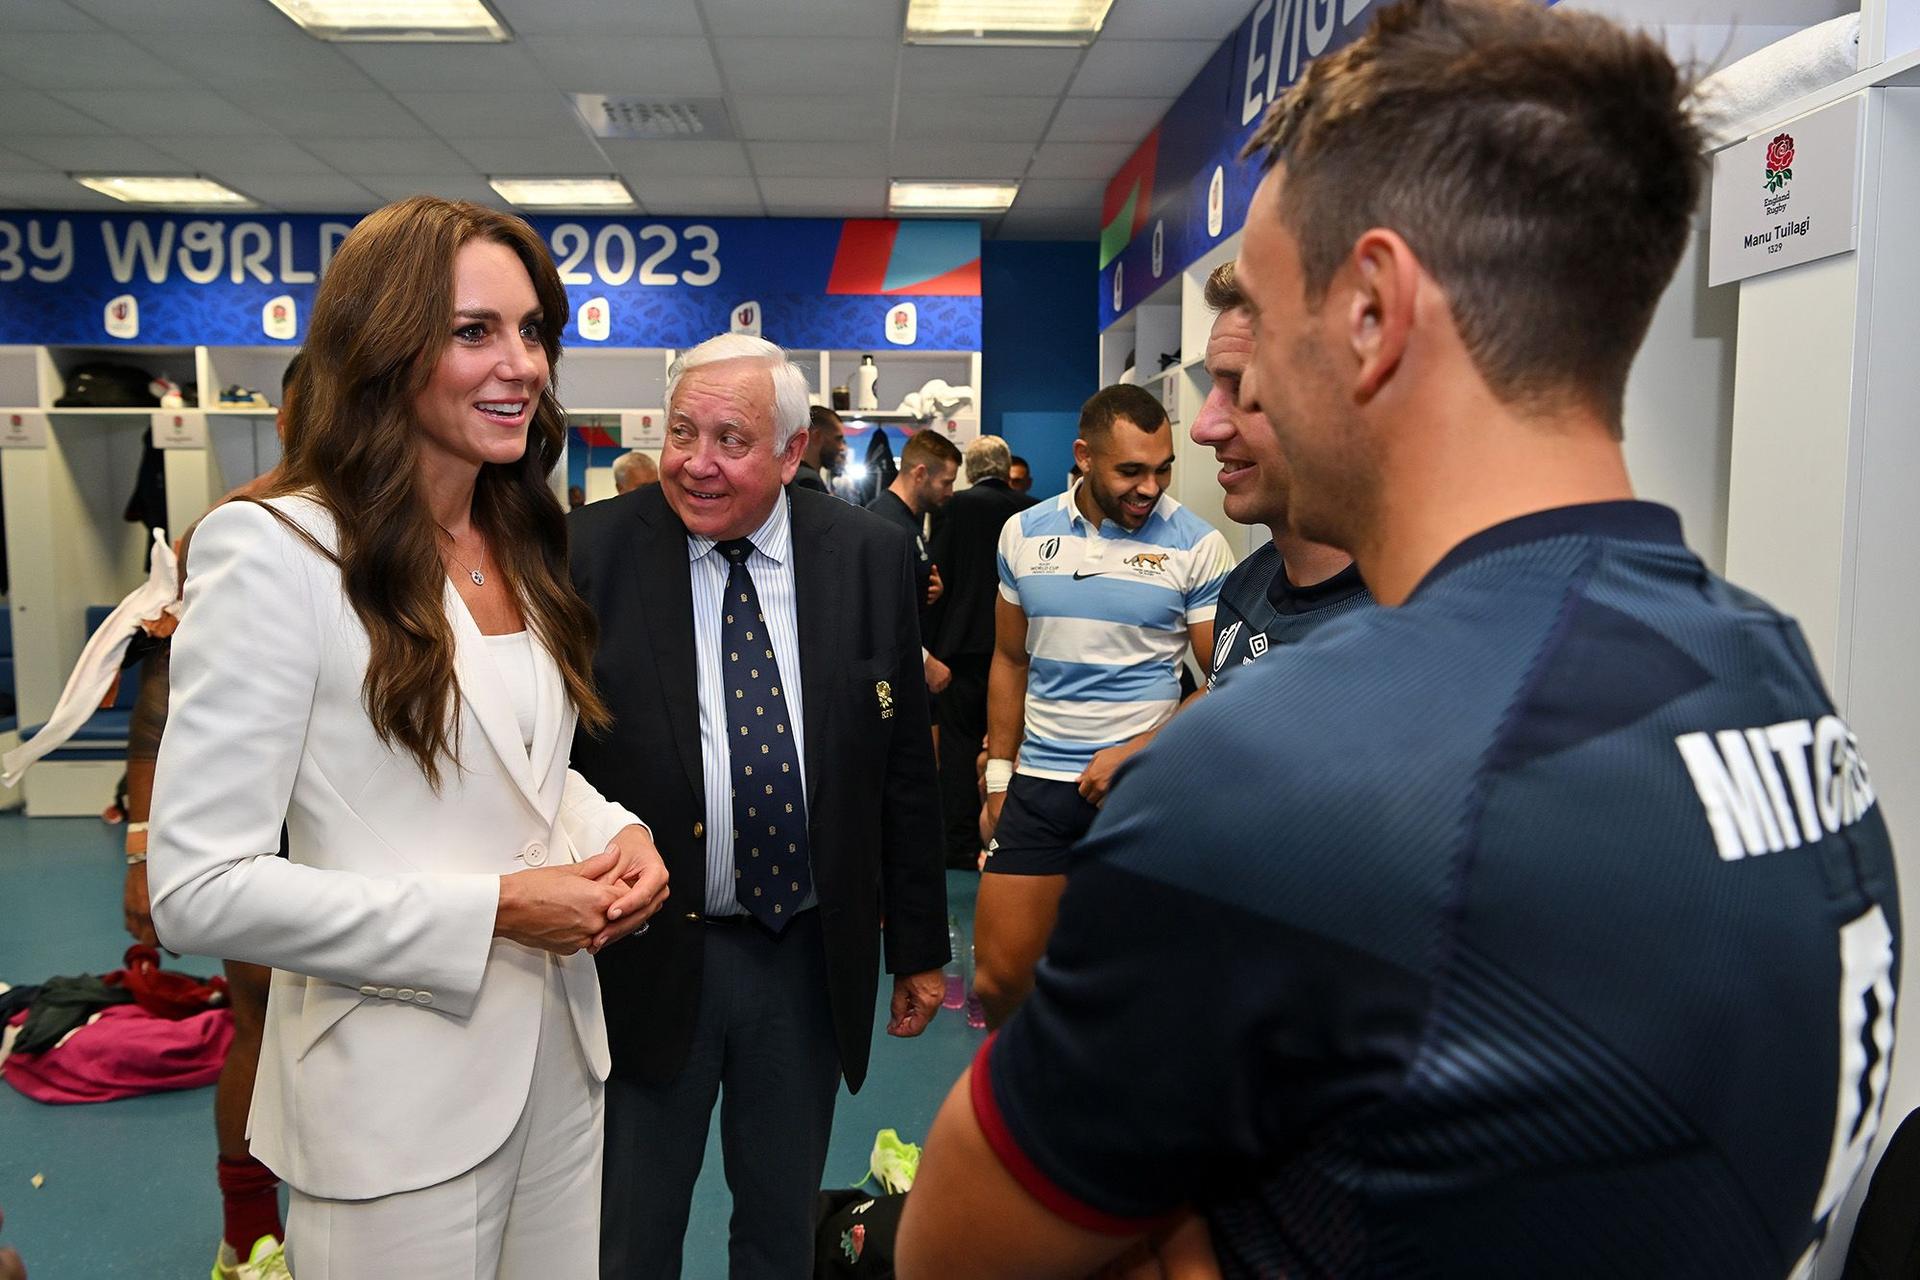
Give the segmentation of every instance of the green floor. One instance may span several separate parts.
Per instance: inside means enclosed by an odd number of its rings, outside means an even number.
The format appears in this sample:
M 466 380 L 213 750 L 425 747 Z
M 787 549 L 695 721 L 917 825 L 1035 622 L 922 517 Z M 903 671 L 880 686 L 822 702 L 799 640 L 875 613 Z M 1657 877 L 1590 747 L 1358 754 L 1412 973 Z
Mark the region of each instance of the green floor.
M 207 1274 L 220 1228 L 210 1090 L 163 1094 L 93 1106 L 43 1107 L 0 1083 L 0 1207 L 6 1219 L 0 1242 L 18 1247 L 34 1280 L 197 1280 Z M 122 929 L 120 831 L 92 819 L 29 819 L 0 814 L 0 980 L 29 984 L 55 974 L 117 969 L 128 940 Z M 871 1073 L 859 1097 L 841 1096 L 827 1171 L 829 1185 L 850 1184 L 862 1177 L 875 1130 L 895 1126 L 909 1141 L 922 1139 L 940 1101 L 982 1038 L 952 1011 L 944 1011 L 924 1037 L 898 1042 L 877 1031 Z M 715 1130 L 694 1202 L 687 1240 L 685 1275 L 691 1280 L 724 1276 L 728 1205 Z M 952 907 L 970 929 L 975 876 L 948 873 Z M 191 956 L 176 967 L 205 974 L 217 970 L 212 960 Z

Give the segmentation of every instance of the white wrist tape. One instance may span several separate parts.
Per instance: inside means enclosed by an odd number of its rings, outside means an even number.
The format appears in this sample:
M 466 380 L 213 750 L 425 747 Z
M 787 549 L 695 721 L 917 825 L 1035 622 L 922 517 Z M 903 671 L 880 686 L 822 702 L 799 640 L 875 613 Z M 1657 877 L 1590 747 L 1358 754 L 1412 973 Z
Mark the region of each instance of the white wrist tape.
M 989 759 L 986 764 L 985 775 L 986 790 L 990 795 L 1004 792 L 1008 789 L 1014 770 L 1014 762 L 1006 759 Z

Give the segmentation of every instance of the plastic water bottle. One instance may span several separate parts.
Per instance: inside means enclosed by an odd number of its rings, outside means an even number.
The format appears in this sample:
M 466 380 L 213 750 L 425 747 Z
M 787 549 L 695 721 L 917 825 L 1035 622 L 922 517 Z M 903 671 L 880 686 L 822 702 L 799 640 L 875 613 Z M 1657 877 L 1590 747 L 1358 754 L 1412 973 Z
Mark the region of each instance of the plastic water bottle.
M 967 1026 L 976 1029 L 984 1029 L 986 1025 L 984 1006 L 973 985 L 973 975 L 976 971 L 975 966 L 975 951 L 970 942 L 968 970 L 969 978 L 965 1005 Z
M 960 930 L 956 916 L 950 913 L 948 922 L 950 958 L 943 968 L 944 988 L 943 1007 L 950 1009 L 960 1009 L 966 1002 L 966 982 L 962 971 Z

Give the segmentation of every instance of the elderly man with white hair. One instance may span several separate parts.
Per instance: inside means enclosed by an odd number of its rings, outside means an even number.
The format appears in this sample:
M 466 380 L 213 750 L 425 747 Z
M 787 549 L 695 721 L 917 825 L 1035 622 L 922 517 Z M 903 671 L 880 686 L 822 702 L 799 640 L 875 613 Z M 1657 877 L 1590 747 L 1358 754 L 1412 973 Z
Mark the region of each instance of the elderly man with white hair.
M 778 346 L 749 335 L 720 335 L 688 351 L 671 370 L 660 484 L 589 506 L 572 515 L 572 577 L 601 624 L 593 671 L 616 723 L 608 734 L 576 738 L 573 765 L 606 794 L 649 816 L 675 892 L 646 935 L 602 953 L 600 972 L 614 1063 L 608 1089 L 601 1274 L 607 1277 L 677 1277 L 688 1211 L 717 1097 L 732 1212 L 730 1276 L 782 1278 L 812 1274 L 814 1210 L 840 1081 L 857 1091 L 867 1074 L 880 957 L 893 978 L 889 1034 L 918 1036 L 939 1009 L 948 947 L 939 814 L 910 541 L 886 520 L 790 482 L 807 445 L 807 381 Z

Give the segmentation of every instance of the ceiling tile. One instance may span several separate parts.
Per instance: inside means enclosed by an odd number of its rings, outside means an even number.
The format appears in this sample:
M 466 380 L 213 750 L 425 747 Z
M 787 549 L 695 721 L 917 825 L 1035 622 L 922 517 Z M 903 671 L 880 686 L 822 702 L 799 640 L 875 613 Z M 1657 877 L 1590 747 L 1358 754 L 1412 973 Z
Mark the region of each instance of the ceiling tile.
M 669 198 L 662 201 L 649 202 L 646 207 L 649 213 L 662 216 L 699 216 L 715 218 L 765 217 L 765 206 L 757 200 L 749 202 L 726 203 L 689 199 Z
M 1030 174 L 1037 178 L 1075 178 L 1108 180 L 1127 160 L 1137 147 L 1132 143 L 1047 143 L 1036 151 Z
M 463 157 L 438 139 L 354 139 L 305 139 L 301 145 L 334 169 L 359 174 L 391 174 L 459 172 L 467 167 Z
M 702 0 L 702 7 L 712 32 L 719 36 L 845 36 L 899 40 L 903 33 L 904 6 L 897 0 L 807 0 L 803 3 L 786 2 L 770 3 L 766 0 Z
M 194 171 L 217 176 L 226 171 L 257 173 L 331 173 L 332 167 L 300 147 L 277 137 L 259 135 L 244 137 L 222 136 L 168 136 L 146 140 L 155 150 L 178 159 Z
M 766 208 L 773 209 L 782 205 L 830 205 L 835 201 L 843 201 L 847 207 L 869 207 L 887 201 L 887 180 L 883 178 L 760 178 L 760 194 L 766 197 Z
M 809 36 L 805 37 L 734 37 L 715 40 L 719 63 L 729 86 L 735 93 L 817 95 L 837 93 L 847 84 L 871 83 L 891 87 L 900 48 L 897 38 L 853 39 L 842 37 Z
M 63 174 L 0 172 L 0 201 L 9 204 L 29 203 L 38 208 L 72 209 L 117 208 L 125 210 L 131 207 L 82 187 Z
M 378 196 L 342 175 L 294 174 L 233 174 L 226 180 L 237 189 L 271 206 L 286 209 L 351 212 L 368 210 L 382 203 Z
M 600 41 L 568 37 L 528 36 L 524 42 L 528 56 L 543 71 L 550 85 L 568 93 L 631 93 L 666 97 L 717 96 L 722 92 L 721 78 L 705 38 L 658 37 L 641 40 L 620 39 Z
M 110 27 L 126 32 L 175 32 L 190 31 L 212 33 L 222 38 L 231 35 L 267 32 L 296 25 L 269 3 L 237 3 L 233 0 L 132 0 L 69 0 L 76 7 Z
M 1169 108 L 1168 102 L 1153 98 L 1070 97 L 1062 101 L 1047 136 L 1048 142 L 1125 142 L 1137 145 L 1159 124 Z
M 471 91 L 480 86 L 503 92 L 541 90 L 550 87 L 541 70 L 519 44 L 436 43 L 383 44 L 353 43 L 339 46 L 341 53 L 383 87 L 398 92 Z
M 1152 40 L 1147 42 L 1100 39 L 1090 46 L 1070 89 L 1075 96 L 1140 97 L 1173 99 L 1183 92 L 1218 47 L 1218 41 Z
M 924 141 L 898 147 L 889 173 L 895 177 L 971 179 L 986 178 L 1018 178 L 1026 172 L 1036 148 L 1028 142 L 964 142 Z
M 747 144 L 755 173 L 763 177 L 808 177 L 831 178 L 882 176 L 889 172 L 887 149 L 883 144 L 871 142 L 756 142 Z
M 567 0 L 562 4 L 551 0 L 492 0 L 495 8 L 517 36 L 554 35 L 601 37 L 652 36 L 699 36 L 704 33 L 696 0 Z
M 584 136 L 584 127 L 565 94 L 556 91 L 512 93 L 453 92 L 441 93 L 400 93 L 393 95 L 432 130 L 443 136 L 482 136 L 524 139 Z
M 447 143 L 485 176 L 592 176 L 613 173 L 613 167 L 592 142 L 582 135 L 536 139 L 516 138 L 447 139 Z
M 122 36 L 110 33 L 16 33 L 8 29 L 0 43 L 0 79 L 28 87 L 69 90 L 94 88 L 123 90 L 153 88 L 187 88 L 192 84 L 187 78 Z
M 0 30 L 12 32 L 65 31 L 98 31 L 103 29 L 100 23 L 59 0 L 0 0 Z
M 742 96 L 737 93 L 730 99 L 738 126 L 744 138 L 767 141 L 832 139 L 850 141 L 878 141 L 887 138 L 889 113 L 885 100 L 867 96 L 779 97 Z
M 4 121 L 7 131 L 40 134 L 111 136 L 117 132 L 113 127 L 73 109 L 43 93 L 24 89 L 0 89 L 0 121 Z
M 122 137 L 75 137 L 7 136 L 6 141 L 9 147 L 60 172 L 119 173 L 179 173 L 182 167 L 173 157 L 143 142 Z
M 1024 97 L 955 97 L 931 98 L 903 95 L 899 111 L 898 137 L 903 140 L 945 139 L 957 141 L 1039 141 L 1058 101 L 1054 98 Z
M 630 182 L 642 204 L 649 210 L 658 211 L 667 206 L 679 209 L 703 210 L 710 207 L 760 206 L 760 194 L 752 178 L 743 177 L 680 177 Z
M 394 201 L 420 194 L 430 194 L 446 199 L 473 201 L 503 208 L 506 204 L 481 176 L 469 173 L 424 176 L 416 173 L 412 175 L 387 175 L 379 174 L 353 175 L 358 182 L 385 201 Z
M 331 92 L 320 88 L 241 85 L 230 89 L 226 95 L 259 119 L 292 137 L 367 137 L 412 138 L 425 136 L 429 130 L 385 92 Z
M 621 173 L 643 181 L 651 178 L 687 176 L 708 177 L 747 177 L 751 172 L 743 145 L 736 142 L 671 141 L 600 139 L 598 145 Z
M 257 121 L 246 111 L 214 93 L 198 89 L 61 91 L 51 95 L 73 108 L 82 110 L 124 134 L 145 134 L 155 121 L 164 121 L 186 133 L 245 133 L 257 126 Z
M 0 172 L 21 173 L 47 173 L 53 171 L 51 167 L 15 151 L 0 149 Z
M 1236 30 L 1252 9 L 1251 0 L 1180 0 L 1177 4 L 1163 0 L 1116 0 L 1103 26 L 1099 40 L 1180 40 L 1207 39 L 1217 46 Z
M 954 47 L 908 46 L 903 49 L 901 84 L 903 94 L 948 95 L 1014 94 L 1033 95 L 1063 93 L 1080 60 L 1082 49 L 1011 48 L 990 46 Z
M 1015 209 L 1068 209 L 1088 207 L 1098 210 L 1104 195 L 1106 180 L 1082 179 L 1078 180 L 1029 178 L 1022 183 L 1014 205 Z
M 202 86 L 258 85 L 319 87 L 335 93 L 375 91 L 378 87 L 339 52 L 339 46 L 310 38 L 289 23 L 284 31 L 246 35 L 234 34 L 211 40 L 206 33 L 158 33 L 142 35 L 139 42 L 155 56 L 186 73 Z

